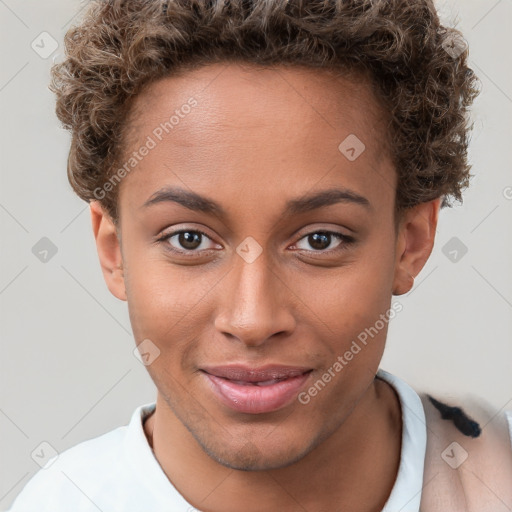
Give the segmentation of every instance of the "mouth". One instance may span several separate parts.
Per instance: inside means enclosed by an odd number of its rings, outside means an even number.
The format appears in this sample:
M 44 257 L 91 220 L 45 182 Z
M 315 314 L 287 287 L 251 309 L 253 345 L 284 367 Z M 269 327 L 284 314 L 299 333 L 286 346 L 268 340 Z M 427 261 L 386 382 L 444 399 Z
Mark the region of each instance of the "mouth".
M 286 406 L 292 401 L 308 379 L 313 370 L 310 368 L 273 365 L 259 368 L 251 368 L 243 366 L 229 366 L 202 368 L 201 371 L 215 397 L 224 405 L 238 412 L 253 414 L 258 414 L 276 411 Z

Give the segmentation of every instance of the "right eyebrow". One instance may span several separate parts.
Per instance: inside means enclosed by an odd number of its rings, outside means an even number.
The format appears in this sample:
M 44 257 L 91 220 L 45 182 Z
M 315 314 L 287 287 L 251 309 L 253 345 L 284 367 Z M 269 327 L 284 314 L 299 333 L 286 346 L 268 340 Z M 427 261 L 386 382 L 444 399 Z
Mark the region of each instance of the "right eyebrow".
M 204 212 L 205 213 L 216 214 L 225 217 L 226 213 L 222 206 L 218 203 L 208 198 L 202 196 L 194 192 L 177 187 L 165 187 L 155 192 L 141 207 L 146 208 L 152 205 L 164 202 L 175 202 L 191 210 Z

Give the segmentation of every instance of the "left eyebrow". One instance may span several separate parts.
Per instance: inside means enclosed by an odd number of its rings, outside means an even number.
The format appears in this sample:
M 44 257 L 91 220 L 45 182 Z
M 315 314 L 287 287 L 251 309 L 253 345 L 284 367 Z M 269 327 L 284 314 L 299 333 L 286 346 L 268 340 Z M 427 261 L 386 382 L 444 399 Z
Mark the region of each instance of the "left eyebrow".
M 369 200 L 365 197 L 349 189 L 343 188 L 336 188 L 334 189 L 328 189 L 318 192 L 314 192 L 297 199 L 287 200 L 284 211 L 284 215 L 293 215 L 306 212 L 323 207 L 338 203 L 350 203 L 363 206 L 366 209 L 371 210 L 372 206 Z
M 362 206 L 371 211 L 372 206 L 369 200 L 365 197 L 349 189 L 343 188 L 336 188 L 334 189 L 328 189 L 318 192 L 314 192 L 299 198 L 289 200 L 285 203 L 285 207 L 282 216 L 289 216 L 295 215 L 338 203 L 350 203 Z M 164 187 L 153 194 L 142 206 L 144 208 L 163 202 L 174 202 L 180 204 L 190 210 L 227 217 L 226 212 L 222 206 L 213 200 L 198 194 L 194 192 L 177 187 Z

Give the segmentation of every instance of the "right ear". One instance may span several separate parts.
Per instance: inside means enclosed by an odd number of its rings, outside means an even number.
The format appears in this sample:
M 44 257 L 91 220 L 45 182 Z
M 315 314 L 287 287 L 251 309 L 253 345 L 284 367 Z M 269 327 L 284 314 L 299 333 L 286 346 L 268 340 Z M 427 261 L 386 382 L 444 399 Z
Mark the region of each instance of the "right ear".
M 90 206 L 91 220 L 100 263 L 105 281 L 110 292 L 116 297 L 121 300 L 127 301 L 121 248 L 117 234 L 116 227 L 111 218 L 101 205 L 99 201 L 91 201 Z

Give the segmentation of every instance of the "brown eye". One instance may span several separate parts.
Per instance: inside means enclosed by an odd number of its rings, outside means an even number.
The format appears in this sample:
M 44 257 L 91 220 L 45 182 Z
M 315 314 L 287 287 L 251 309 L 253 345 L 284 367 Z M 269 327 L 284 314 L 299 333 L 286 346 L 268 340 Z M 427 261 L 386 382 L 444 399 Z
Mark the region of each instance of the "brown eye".
M 215 244 L 213 242 L 207 234 L 199 230 L 187 229 L 182 229 L 166 234 L 157 240 L 164 243 L 167 250 L 180 254 L 195 253 L 199 253 L 205 250 L 213 249 Z
M 196 232 L 187 231 L 183 231 L 178 234 L 178 242 L 180 245 L 182 247 L 189 250 L 197 249 L 201 243 L 201 239 L 202 235 L 200 233 Z
M 331 235 L 327 233 L 315 233 L 308 235 L 308 242 L 310 246 L 317 250 L 322 250 L 327 249 L 331 242 Z
M 352 237 L 336 232 L 326 231 L 316 231 L 308 234 L 301 238 L 295 246 L 299 249 L 311 252 L 323 252 L 327 253 L 342 250 L 355 241 Z M 310 247 L 300 247 L 299 243 L 303 241 Z M 337 240 L 338 243 L 332 246 L 333 240 Z

